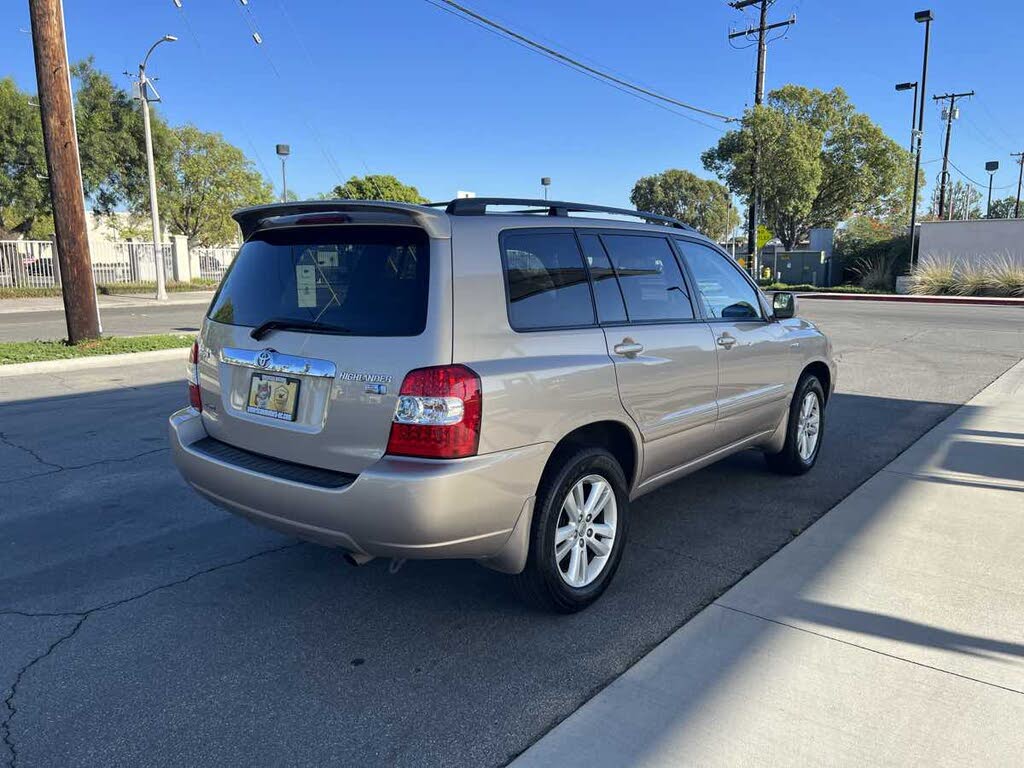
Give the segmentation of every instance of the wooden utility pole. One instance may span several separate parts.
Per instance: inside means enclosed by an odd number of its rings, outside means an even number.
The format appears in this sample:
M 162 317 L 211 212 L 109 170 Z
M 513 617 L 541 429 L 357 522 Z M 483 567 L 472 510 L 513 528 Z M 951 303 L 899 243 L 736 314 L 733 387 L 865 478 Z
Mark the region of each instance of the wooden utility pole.
M 769 41 L 765 34 L 772 30 L 790 26 L 796 22 L 795 14 L 785 21 L 769 25 L 767 17 L 768 11 L 774 0 L 735 0 L 728 5 L 737 10 L 753 6 L 759 6 L 759 23 L 757 27 L 751 26 L 744 30 L 733 32 L 728 35 L 730 40 L 742 37 L 749 37 L 756 31 L 758 50 L 755 81 L 755 106 L 762 105 L 764 97 L 767 45 Z M 758 149 L 755 145 L 752 161 L 752 193 L 749 200 L 748 223 L 748 270 L 752 277 L 757 278 L 757 225 L 760 214 L 760 189 L 758 159 Z
M 938 217 L 941 220 L 945 212 L 946 194 L 947 185 L 949 185 L 949 176 L 948 163 L 952 125 L 954 120 L 958 118 L 958 111 L 956 107 L 956 100 L 976 95 L 973 91 L 962 93 L 950 93 L 939 96 L 933 96 L 934 101 L 948 100 L 949 104 L 946 113 L 946 128 L 942 167 L 940 179 Z
M 69 343 L 73 344 L 100 336 L 95 289 L 88 243 L 83 186 L 75 124 L 61 0 L 29 0 L 32 34 L 43 134 L 55 228 L 56 243 Z

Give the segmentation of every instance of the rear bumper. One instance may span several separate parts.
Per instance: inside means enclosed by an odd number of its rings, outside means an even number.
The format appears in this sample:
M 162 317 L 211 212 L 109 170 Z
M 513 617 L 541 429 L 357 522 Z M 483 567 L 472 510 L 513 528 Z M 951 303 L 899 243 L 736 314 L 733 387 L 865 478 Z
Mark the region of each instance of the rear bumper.
M 191 446 L 207 436 L 200 414 L 188 407 L 170 416 L 169 435 L 174 462 L 186 481 L 202 495 L 227 510 L 297 537 L 371 556 L 414 558 L 467 558 L 484 560 L 500 570 L 521 570 L 523 530 L 528 530 L 537 483 L 553 446 L 546 443 L 459 460 L 439 461 L 385 456 L 342 488 L 325 488 L 276 477 L 211 457 Z

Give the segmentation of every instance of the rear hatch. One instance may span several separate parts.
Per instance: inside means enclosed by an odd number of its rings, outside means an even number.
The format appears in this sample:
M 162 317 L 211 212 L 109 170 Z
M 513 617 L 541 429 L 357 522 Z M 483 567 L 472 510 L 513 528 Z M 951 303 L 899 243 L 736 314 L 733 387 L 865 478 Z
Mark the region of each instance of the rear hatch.
M 451 363 L 450 239 L 432 238 L 419 226 L 399 224 L 327 223 L 339 217 L 312 216 L 254 232 L 242 247 L 211 304 L 202 333 L 199 366 L 204 425 L 212 438 L 265 456 L 348 473 L 358 473 L 385 454 L 399 388 L 410 369 Z

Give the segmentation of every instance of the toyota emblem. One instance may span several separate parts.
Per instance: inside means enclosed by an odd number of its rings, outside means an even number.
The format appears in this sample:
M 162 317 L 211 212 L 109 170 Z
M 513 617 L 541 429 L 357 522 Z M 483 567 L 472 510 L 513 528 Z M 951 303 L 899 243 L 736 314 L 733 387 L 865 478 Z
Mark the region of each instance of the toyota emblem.
M 256 359 L 256 364 L 261 368 L 266 368 L 270 365 L 272 358 L 272 353 L 268 350 L 263 350 L 258 355 Z

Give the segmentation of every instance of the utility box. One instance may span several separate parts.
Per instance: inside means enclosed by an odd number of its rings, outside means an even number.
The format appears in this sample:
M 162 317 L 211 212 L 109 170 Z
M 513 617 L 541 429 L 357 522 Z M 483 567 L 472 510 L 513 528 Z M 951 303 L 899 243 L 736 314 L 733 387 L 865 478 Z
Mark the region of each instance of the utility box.
M 770 263 L 765 257 L 766 266 L 772 266 L 772 279 L 778 282 L 789 284 L 808 284 L 816 286 L 825 286 L 829 285 L 828 269 L 830 261 L 826 256 L 826 251 L 795 251 L 787 252 L 777 251 L 771 259 Z

